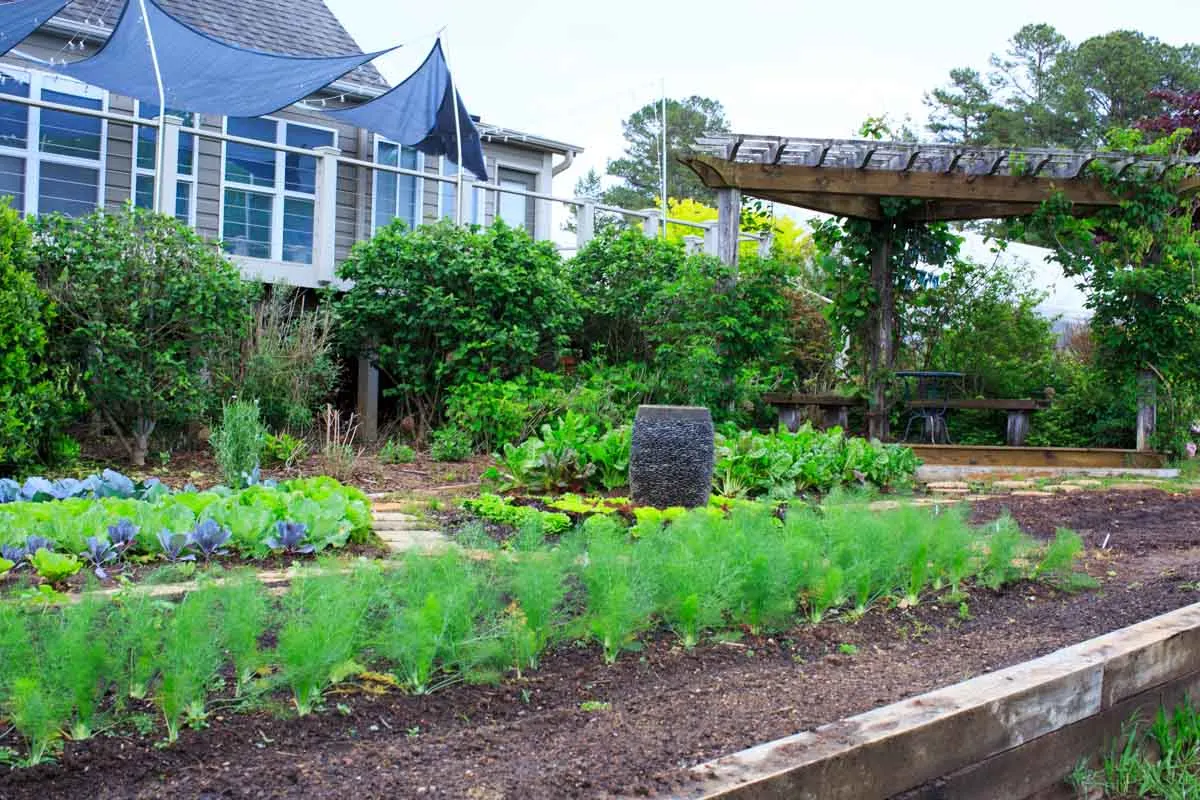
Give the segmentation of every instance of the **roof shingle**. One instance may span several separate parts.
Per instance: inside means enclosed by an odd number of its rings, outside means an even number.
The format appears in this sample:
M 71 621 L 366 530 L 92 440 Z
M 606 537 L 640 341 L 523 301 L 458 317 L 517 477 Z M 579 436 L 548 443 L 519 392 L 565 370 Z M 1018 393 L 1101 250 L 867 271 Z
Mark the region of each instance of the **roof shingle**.
M 322 0 L 158 0 L 160 6 L 181 21 L 218 39 L 246 48 L 291 55 L 329 56 L 363 52 Z M 73 22 L 98 21 L 111 30 L 125 4 L 119 0 L 74 0 L 58 14 L 58 19 Z M 386 89 L 389 85 L 373 65 L 368 64 L 345 76 L 348 82 L 375 89 Z

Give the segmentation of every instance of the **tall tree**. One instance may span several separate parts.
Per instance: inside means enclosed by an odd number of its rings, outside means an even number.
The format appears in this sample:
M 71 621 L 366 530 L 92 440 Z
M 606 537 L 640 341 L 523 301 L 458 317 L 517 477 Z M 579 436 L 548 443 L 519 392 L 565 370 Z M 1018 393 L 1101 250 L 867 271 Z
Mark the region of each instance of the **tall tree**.
M 660 193 L 660 139 L 662 132 L 662 103 L 657 102 L 644 105 L 622 123 L 626 144 L 624 157 L 608 162 L 608 174 L 622 179 L 624 184 L 607 190 L 604 195 L 605 201 L 611 204 L 634 209 L 653 206 Z M 711 204 L 715 196 L 692 171 L 678 161 L 679 157 L 688 153 L 696 139 L 709 132 L 725 132 L 729 130 L 722 104 L 710 98 L 691 96 L 681 100 L 667 99 L 667 174 L 669 195 L 674 198 L 688 198 Z
M 978 71 L 970 68 L 951 69 L 949 85 L 935 89 L 926 95 L 925 102 L 931 109 L 927 128 L 939 138 L 946 141 L 971 143 L 986 140 L 989 123 L 998 108 L 993 100 L 991 92 Z
M 982 144 L 1084 147 L 1100 145 L 1110 129 L 1127 127 L 1142 118 L 1162 114 L 1167 106 L 1156 91 L 1183 91 L 1200 86 L 1200 49 L 1193 45 L 1174 47 L 1137 31 L 1117 31 L 1087 39 L 1076 47 L 1049 24 L 1028 24 L 1016 32 L 1003 55 L 992 54 L 986 77 L 968 66 L 950 70 L 950 84 L 925 95 L 930 111 L 927 129 L 943 140 Z

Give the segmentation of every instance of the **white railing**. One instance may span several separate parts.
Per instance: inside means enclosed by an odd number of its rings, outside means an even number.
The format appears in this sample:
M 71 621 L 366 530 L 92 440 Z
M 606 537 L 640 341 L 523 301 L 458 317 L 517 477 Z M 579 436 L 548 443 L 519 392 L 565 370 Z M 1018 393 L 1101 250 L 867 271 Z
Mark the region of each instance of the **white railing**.
M 220 142 L 241 144 L 315 158 L 317 162 L 314 205 L 313 260 L 305 275 L 305 265 L 250 258 L 234 257 L 246 273 L 269 282 L 285 282 L 300 286 L 323 286 L 336 281 L 336 207 L 339 165 L 377 172 L 384 172 L 442 183 L 458 184 L 458 177 L 388 165 L 343 155 L 337 147 L 303 148 L 243 137 L 205 128 L 187 128 L 187 135 Z M 642 228 L 648 238 L 662 236 L 664 223 L 696 229 L 697 234 L 683 237 L 688 253 L 704 253 L 715 256 L 736 251 L 736 247 L 722 243 L 723 231 L 729 230 L 740 241 L 757 241 L 760 255 L 770 254 L 771 234 L 751 234 L 716 221 L 702 222 L 666 217 L 657 209 L 628 209 L 604 204 L 590 198 L 566 197 L 486 182 L 464 181 L 463 192 L 479 190 L 495 193 L 497 214 L 500 194 L 520 195 L 535 201 L 559 204 L 576 211 L 575 247 L 561 246 L 565 250 L 578 250 L 594 238 L 597 213 L 615 214 L 627 219 L 640 219 Z M 175 186 L 178 175 L 179 138 L 182 132 L 182 119 L 167 115 L 163 121 L 163 134 L 154 196 L 156 211 L 174 216 L 175 208 Z M 131 125 L 157 125 L 158 121 L 108 111 L 83 108 L 38 99 L 3 95 L 0 100 Z M 424 220 L 423 198 L 418 198 L 420 218 Z M 198 159 L 194 168 L 199 173 Z

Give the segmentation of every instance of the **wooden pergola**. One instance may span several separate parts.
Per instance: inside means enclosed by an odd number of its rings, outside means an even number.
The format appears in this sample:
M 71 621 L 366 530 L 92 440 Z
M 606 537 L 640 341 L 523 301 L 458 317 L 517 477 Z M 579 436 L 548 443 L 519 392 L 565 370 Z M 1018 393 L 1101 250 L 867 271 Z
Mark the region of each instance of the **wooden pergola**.
M 682 159 L 718 197 L 718 247 L 722 260 L 736 265 L 738 227 L 742 194 L 830 214 L 867 220 L 874 228 L 871 279 L 880 299 L 867 320 L 871 333 L 868 347 L 869 430 L 872 437 L 887 438 L 886 375 L 894 370 L 895 297 L 890 248 L 892 229 L 898 225 L 1029 216 L 1054 193 L 1061 192 L 1081 217 L 1120 202 L 1087 167 L 1103 162 L 1119 175 L 1135 172 L 1160 177 L 1178 163 L 1200 164 L 1200 158 L 1181 160 L 1108 152 L 1082 152 L 1047 149 L 986 148 L 948 144 L 790 138 L 736 134 L 717 134 L 698 139 L 692 156 Z M 920 202 L 912 210 L 892 218 L 883 213 L 881 200 L 898 197 Z M 1189 178 L 1184 190 L 1200 188 L 1197 178 Z M 1139 450 L 1144 437 L 1139 423 Z

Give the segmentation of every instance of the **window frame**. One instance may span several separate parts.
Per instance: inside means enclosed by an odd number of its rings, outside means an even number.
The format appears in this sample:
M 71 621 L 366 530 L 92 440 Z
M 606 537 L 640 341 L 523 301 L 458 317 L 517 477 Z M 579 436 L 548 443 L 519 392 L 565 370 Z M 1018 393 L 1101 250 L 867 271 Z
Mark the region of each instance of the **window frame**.
M 278 147 L 286 147 L 288 126 L 293 126 L 331 133 L 332 137 L 331 145 L 337 148 L 340 134 L 338 127 L 314 122 L 290 119 L 275 115 L 266 115 L 253 118 L 275 122 L 275 142 L 262 141 L 261 147 L 271 150 L 274 155 L 274 181 L 271 187 L 230 181 L 227 177 L 228 141 L 222 140 L 221 147 L 219 193 L 218 240 L 222 242 L 222 250 L 231 256 L 279 263 L 298 268 L 313 267 L 313 261 L 288 261 L 284 259 L 284 207 L 287 199 L 296 199 L 311 202 L 314 210 L 314 236 L 315 240 L 317 197 L 315 190 L 311 193 L 286 188 L 286 160 L 289 153 Z M 271 197 L 271 228 L 270 255 L 266 258 L 236 254 L 224 250 L 224 226 L 226 215 L 226 189 Z M 229 117 L 222 117 L 222 132 L 229 136 Z M 318 160 L 318 170 L 320 156 L 313 150 L 312 157 Z
M 502 186 L 501 171 L 518 173 L 532 178 L 533 188 L 523 187 L 528 191 L 537 192 L 541 177 L 541 171 L 527 165 L 498 158 L 494 165 L 494 183 L 498 186 Z M 528 228 L 524 222 L 521 227 L 532 237 L 536 240 L 541 209 L 538 204 L 538 199 L 525 195 L 521 195 L 527 204 L 526 215 L 532 218 Z M 506 193 L 497 189 L 493 191 L 495 195 L 495 204 L 493 216 L 493 221 L 501 218 L 501 206 L 502 198 Z
M 407 147 L 416 153 L 416 164 L 412 171 L 422 173 L 422 175 L 410 175 L 399 173 L 388 173 L 397 177 L 396 202 L 397 210 L 399 206 L 399 179 L 410 178 L 415 181 L 414 190 L 416 204 L 413 227 L 425 224 L 425 180 L 423 176 L 426 170 L 427 156 L 417 148 L 401 144 L 376 133 L 373 138 L 372 162 L 380 164 L 379 154 L 381 145 L 392 145 L 402 149 Z M 370 212 L 372 237 L 379 230 L 377 205 L 379 200 L 378 177 L 384 172 L 374 169 L 371 184 L 371 207 Z M 399 215 L 394 215 L 392 219 L 400 218 Z
M 40 106 L 22 104 L 0 94 L 0 101 L 14 102 L 26 108 L 26 127 L 25 146 L 21 148 L 0 144 L 0 155 L 22 159 L 24 163 L 23 196 L 21 214 L 26 217 L 35 216 L 41 213 L 40 183 L 43 162 L 92 170 L 97 173 L 96 210 L 105 208 L 106 195 L 109 120 L 103 117 L 97 118 L 100 123 L 98 156 L 96 160 L 47 152 L 41 148 L 41 122 L 43 110 Z M 17 75 L 27 77 L 29 86 L 28 99 L 41 101 L 43 91 L 47 90 L 91 100 L 100 100 L 100 111 L 108 113 L 110 98 L 109 92 L 65 76 L 4 64 L 0 70 L 6 80 L 18 80 Z
M 196 211 L 199 177 L 201 114 L 192 113 L 192 125 L 184 124 L 180 126 L 181 136 L 185 134 L 193 134 L 193 157 L 192 172 L 188 174 L 177 172 L 177 183 L 186 183 L 190 185 L 188 193 L 188 219 L 182 221 L 190 227 L 196 228 Z M 154 130 L 157 138 L 158 126 L 152 122 L 153 118 L 141 117 L 142 100 L 135 100 L 134 115 L 137 119 L 152 120 L 149 124 L 133 124 L 133 142 L 131 158 L 131 183 L 130 200 L 133 205 L 137 206 L 137 181 L 139 177 L 149 177 L 156 180 L 156 168 L 145 168 L 138 164 L 138 152 L 140 143 L 139 128 L 146 127 Z M 156 137 L 155 144 L 156 157 L 158 148 Z M 167 110 L 166 114 L 171 115 L 171 110 Z

